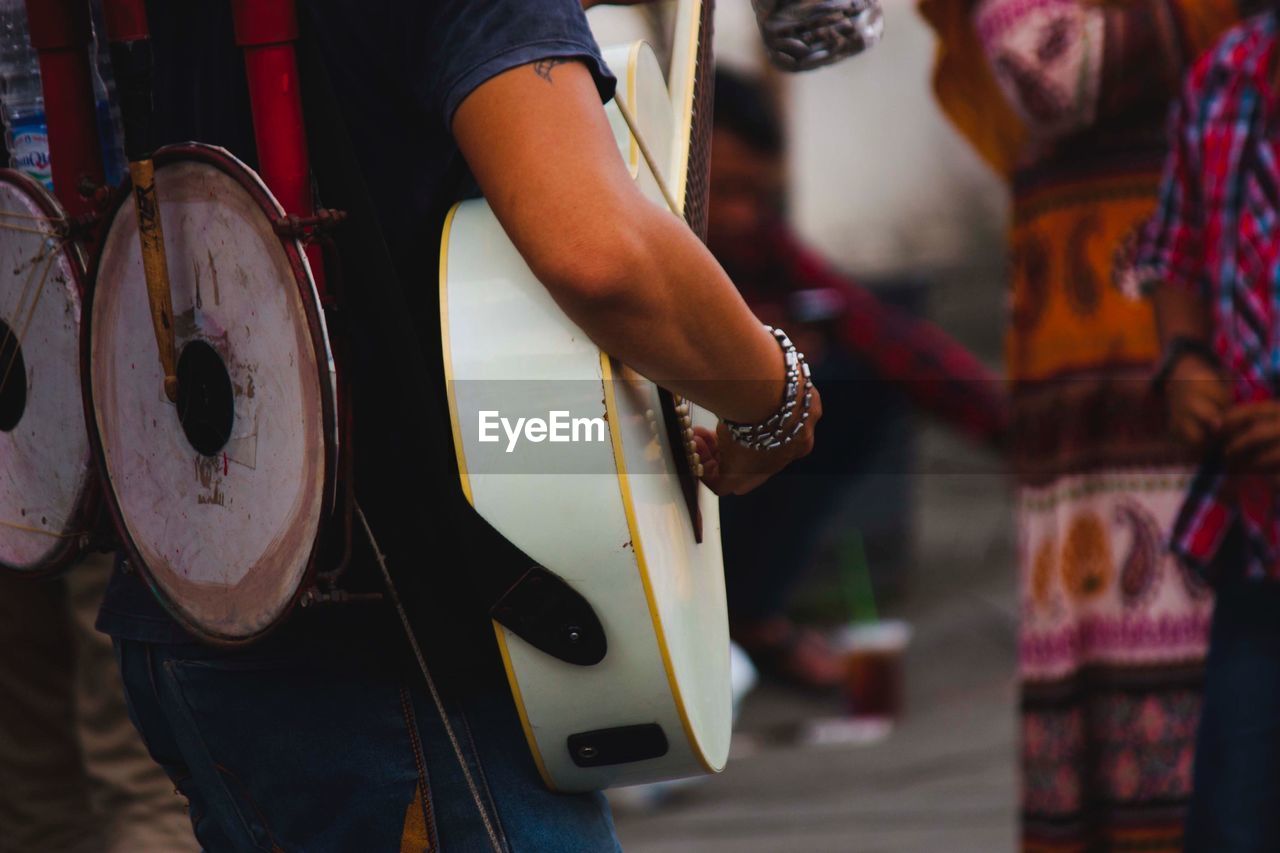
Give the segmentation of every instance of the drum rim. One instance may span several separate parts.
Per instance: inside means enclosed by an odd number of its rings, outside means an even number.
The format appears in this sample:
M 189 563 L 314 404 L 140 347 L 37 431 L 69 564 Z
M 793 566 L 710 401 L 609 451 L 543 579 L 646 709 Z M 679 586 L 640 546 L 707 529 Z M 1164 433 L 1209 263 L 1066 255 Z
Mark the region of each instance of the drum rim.
M 302 576 L 278 616 L 258 632 L 241 637 L 212 632 L 187 615 L 156 580 L 125 523 L 107 466 L 95 413 L 91 364 L 94 296 L 107 235 L 121 209 L 132 195 L 130 179 L 126 177 L 121 190 L 104 214 L 102 230 L 90 280 L 93 284 L 84 300 L 80 337 L 81 382 L 93 456 L 98 470 L 103 500 L 132 569 L 140 574 L 165 611 L 191 636 L 211 646 L 242 647 L 261 641 L 286 622 L 314 581 L 320 544 L 331 521 L 337 484 L 337 432 L 340 419 L 334 385 L 326 366 L 336 361 L 321 312 L 319 295 L 299 240 L 277 234 L 294 274 L 294 284 L 299 292 L 317 363 L 325 457 L 319 522 Z M 178 162 L 198 162 L 215 168 L 239 184 L 267 215 L 278 219 L 286 213 L 256 171 L 222 147 L 196 142 L 167 145 L 154 152 L 153 160 L 157 170 Z
M 97 537 L 102 505 L 102 479 L 95 446 L 90 431 L 84 481 L 82 491 L 68 519 L 70 529 L 84 529 L 83 536 L 61 536 L 59 545 L 50 552 L 52 556 L 38 568 L 22 569 L 0 560 L 0 574 L 9 577 L 45 579 L 62 574 L 80 559 Z M 49 218 L 69 221 L 69 216 L 57 198 L 44 186 L 29 176 L 11 168 L 0 168 L 0 183 L 6 183 L 27 194 Z M 80 299 L 81 312 L 77 336 L 83 340 L 89 293 L 87 283 L 90 279 L 83 246 L 79 240 L 71 239 L 61 249 L 71 270 L 73 281 Z M 85 430 L 91 431 L 88 421 L 92 420 L 82 395 L 81 406 Z M 82 358 L 78 369 L 82 391 L 85 377 Z

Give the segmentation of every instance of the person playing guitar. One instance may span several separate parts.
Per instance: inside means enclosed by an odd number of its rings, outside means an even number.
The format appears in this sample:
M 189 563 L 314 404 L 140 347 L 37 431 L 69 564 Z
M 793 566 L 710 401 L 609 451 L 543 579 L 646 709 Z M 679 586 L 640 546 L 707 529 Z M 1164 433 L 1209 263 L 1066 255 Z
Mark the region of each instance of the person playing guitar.
M 298 7 L 305 35 L 320 57 L 354 149 L 419 339 L 394 341 L 355 264 L 344 265 L 359 495 L 397 578 L 453 726 L 445 730 L 387 607 L 374 603 L 305 609 L 248 650 L 201 647 L 164 613 L 127 565 L 114 578 L 98 623 L 116 642 L 133 716 L 151 752 L 190 801 L 195 832 L 206 850 L 603 850 L 618 846 L 603 796 L 554 794 L 542 786 L 526 746 L 498 660 L 487 610 L 486 568 L 520 557 L 467 509 L 454 470 L 441 373 L 417 377 L 397 368 L 399 347 L 420 347 L 436 370 L 440 365 L 433 266 L 423 235 L 436 234 L 448 206 L 474 185 L 483 192 L 512 241 L 559 306 L 595 343 L 639 372 L 722 417 L 718 431 L 698 433 L 704 482 L 719 495 L 746 493 L 811 450 L 822 406 L 817 390 L 787 381 L 796 354 L 753 315 L 728 277 L 687 225 L 643 196 L 625 168 L 601 103 L 611 97 L 615 81 L 600 56 L 579 0 L 313 0 Z M 155 59 L 157 135 L 162 143 L 193 139 L 224 146 L 251 165 L 255 159 L 241 56 L 236 49 L 229 2 L 150 3 Z M 378 588 L 369 548 L 357 544 L 349 584 Z M 471 772 L 462 773 L 453 751 L 465 753 Z

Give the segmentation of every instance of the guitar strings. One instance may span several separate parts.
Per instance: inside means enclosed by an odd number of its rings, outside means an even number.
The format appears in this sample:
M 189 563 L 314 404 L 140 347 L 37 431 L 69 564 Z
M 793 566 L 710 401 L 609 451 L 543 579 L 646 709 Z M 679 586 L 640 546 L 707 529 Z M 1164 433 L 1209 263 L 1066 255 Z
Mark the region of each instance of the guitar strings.
M 630 107 L 623 98 L 615 94 L 614 101 L 619 110 L 643 157 L 650 169 L 662 195 L 671 212 L 682 219 L 684 218 L 682 207 L 677 203 L 671 190 L 666 182 L 666 178 L 639 127 L 639 123 Z

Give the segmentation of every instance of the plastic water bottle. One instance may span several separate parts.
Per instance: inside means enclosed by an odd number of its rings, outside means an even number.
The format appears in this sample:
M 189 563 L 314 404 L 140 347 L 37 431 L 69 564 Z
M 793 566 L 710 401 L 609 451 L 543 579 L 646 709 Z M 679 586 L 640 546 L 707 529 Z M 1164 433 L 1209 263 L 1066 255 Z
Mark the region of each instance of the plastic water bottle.
M 49 152 L 48 135 L 37 54 L 31 45 L 28 30 L 25 0 L 0 0 L 0 111 L 5 129 L 5 140 L 12 167 L 28 175 L 52 190 L 53 186 Z

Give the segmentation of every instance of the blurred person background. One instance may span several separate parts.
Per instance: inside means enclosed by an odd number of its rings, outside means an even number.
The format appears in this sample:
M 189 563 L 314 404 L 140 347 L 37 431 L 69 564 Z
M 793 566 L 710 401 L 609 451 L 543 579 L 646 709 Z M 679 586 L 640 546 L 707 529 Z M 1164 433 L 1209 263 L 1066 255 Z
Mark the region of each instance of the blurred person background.
M 766 323 L 785 328 L 810 359 L 817 384 L 824 389 L 824 442 L 809 456 L 760 489 L 722 503 L 722 530 L 732 635 L 764 673 L 807 688 L 837 687 L 845 679 L 845 659 L 817 630 L 799 627 L 788 615 L 792 593 L 816 558 L 820 536 L 855 487 L 858 476 L 902 458 L 891 449 L 905 445 L 903 400 L 974 440 L 996 449 L 1003 444 L 1009 420 L 1002 382 L 980 360 L 942 330 L 852 281 L 816 252 L 806 247 L 786 219 L 786 151 L 783 127 L 763 79 L 721 67 L 716 71 L 708 244 L 757 315 Z M 907 524 L 891 525 L 892 535 L 907 536 Z M 910 510 L 904 501 L 893 508 L 904 517 Z
M 91 553 L 57 579 L 41 580 L 0 575 L 0 853 L 181 853 L 198 850 L 185 804 L 159 766 L 152 760 L 130 719 L 110 638 L 93 628 L 114 562 L 112 554 Z
M 1170 558 L 1165 543 L 1190 477 L 1187 456 L 1174 442 L 1150 380 L 1160 351 L 1151 304 L 1126 291 L 1124 258 L 1154 206 L 1166 147 L 1165 118 L 1183 68 L 1248 8 L 1202 0 L 1054 0 L 1031 4 L 1013 0 L 922 0 L 919 7 L 940 38 L 934 84 L 943 109 L 972 146 L 1007 181 L 1012 195 L 1010 313 L 1005 356 L 1014 400 L 1013 451 L 1017 485 L 1022 850 L 1180 850 L 1188 798 L 1211 603 L 1207 588 Z
M 1134 251 L 1133 279 L 1152 295 L 1164 353 L 1155 382 L 1167 407 L 1173 432 L 1201 463 L 1169 537 L 1174 556 L 1213 587 L 1215 602 L 1196 751 L 1192 801 L 1187 818 L 1186 853 L 1280 849 L 1280 597 L 1280 518 L 1276 500 L 1280 479 L 1280 403 L 1277 399 L 1277 312 L 1280 236 L 1276 228 L 1278 198 L 1271 188 L 1277 186 L 1275 102 L 1280 8 L 1273 7 L 1230 30 L 1190 69 L 1169 119 L 1169 148 L 1157 210 Z
M 0 572 L 0 853 L 183 853 L 198 850 L 185 803 L 148 752 L 131 721 L 111 640 L 94 627 L 115 559 L 113 554 L 92 550 L 57 577 L 39 580 Z M 37 58 L 29 40 L 24 0 L 0 0 L 0 91 L 8 134 L 0 134 L 0 161 L 51 187 L 48 140 Z M 124 161 L 109 58 L 105 49 L 94 52 L 99 74 L 94 82 L 108 183 L 116 184 L 124 175 Z M 102 30 L 101 0 L 91 3 L 96 29 Z M 17 131 L 23 139 L 11 162 L 9 146 Z M 19 106 L 23 107 L 21 130 L 14 125 Z

